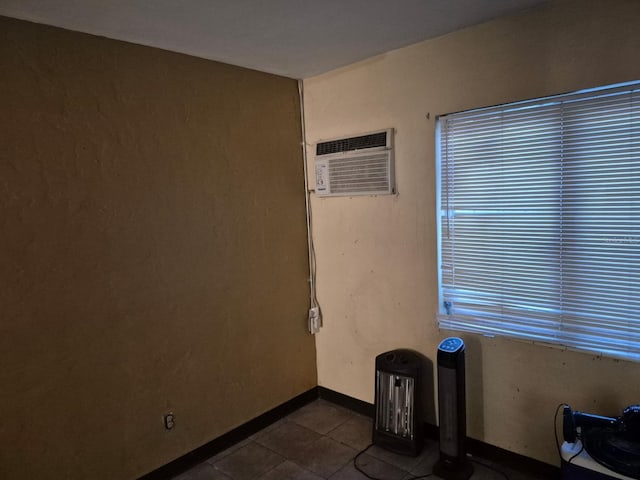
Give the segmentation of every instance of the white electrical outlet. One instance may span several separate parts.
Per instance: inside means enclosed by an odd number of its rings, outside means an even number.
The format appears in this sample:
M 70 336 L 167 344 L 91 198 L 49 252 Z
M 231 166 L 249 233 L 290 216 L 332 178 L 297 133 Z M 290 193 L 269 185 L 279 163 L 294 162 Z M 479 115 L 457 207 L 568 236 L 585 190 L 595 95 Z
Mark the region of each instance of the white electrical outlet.
M 309 331 L 313 334 L 318 333 L 322 324 L 320 311 L 319 307 L 316 306 L 309 309 Z
M 172 430 L 175 425 L 175 418 L 173 413 L 169 413 L 165 415 L 164 416 L 164 421 L 165 429 L 168 430 Z

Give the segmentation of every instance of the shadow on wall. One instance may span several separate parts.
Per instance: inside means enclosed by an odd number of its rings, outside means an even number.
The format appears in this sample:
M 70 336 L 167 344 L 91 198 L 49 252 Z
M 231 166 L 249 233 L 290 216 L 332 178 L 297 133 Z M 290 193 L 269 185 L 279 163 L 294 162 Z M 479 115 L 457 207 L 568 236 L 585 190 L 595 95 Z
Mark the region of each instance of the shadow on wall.
M 434 364 L 432 360 L 422 355 L 423 359 L 422 382 L 423 387 L 422 391 L 423 399 L 422 397 L 423 415 L 423 420 L 428 424 L 437 425 L 437 416 L 435 404 L 436 400 L 436 396 L 434 370 Z

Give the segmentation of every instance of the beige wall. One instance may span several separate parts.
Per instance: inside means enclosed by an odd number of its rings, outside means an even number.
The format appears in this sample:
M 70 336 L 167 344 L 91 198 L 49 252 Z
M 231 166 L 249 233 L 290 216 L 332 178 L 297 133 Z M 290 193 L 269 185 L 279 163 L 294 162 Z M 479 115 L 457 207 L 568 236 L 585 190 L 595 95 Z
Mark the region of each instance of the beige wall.
M 296 81 L 158 50 L 0 17 L 0 410 L 0 479 L 133 479 L 170 461 L 316 385 L 314 338 L 305 331 L 309 292 L 298 92 Z M 171 410 L 176 416 L 175 430 L 164 431 L 162 415 Z
M 324 314 L 324 328 L 316 338 L 319 385 L 372 403 L 374 356 L 392 348 L 412 347 L 434 359 L 438 341 L 454 332 L 437 330 L 435 319 L 437 304 L 434 139 L 435 115 L 640 78 L 640 2 L 633 0 L 571 0 L 551 2 L 548 6 L 417 44 L 305 81 L 305 113 L 310 164 L 316 140 L 392 127 L 396 128 L 396 165 L 398 196 L 312 199 L 318 270 L 318 295 Z M 551 426 L 555 408 L 562 401 L 579 409 L 610 414 L 618 414 L 625 405 L 638 402 L 637 389 L 640 365 L 514 341 L 467 335 L 468 431 L 471 437 L 550 463 L 558 463 Z

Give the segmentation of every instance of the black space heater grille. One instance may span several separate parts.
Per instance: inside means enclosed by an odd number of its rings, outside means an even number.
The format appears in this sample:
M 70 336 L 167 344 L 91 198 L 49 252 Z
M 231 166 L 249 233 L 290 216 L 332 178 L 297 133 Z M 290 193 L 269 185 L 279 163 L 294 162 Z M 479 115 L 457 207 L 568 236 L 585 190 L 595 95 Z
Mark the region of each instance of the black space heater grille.
M 375 422 L 373 432 L 373 443 L 393 452 L 410 455 L 419 455 L 423 445 L 423 418 L 420 398 L 421 380 L 421 357 L 413 351 L 401 349 L 384 353 L 376 357 Z

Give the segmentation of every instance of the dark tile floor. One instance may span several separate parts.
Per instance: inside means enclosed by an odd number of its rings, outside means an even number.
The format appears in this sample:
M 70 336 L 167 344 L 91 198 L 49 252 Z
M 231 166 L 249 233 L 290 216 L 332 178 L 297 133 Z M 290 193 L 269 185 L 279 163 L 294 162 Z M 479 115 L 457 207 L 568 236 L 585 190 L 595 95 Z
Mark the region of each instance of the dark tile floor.
M 363 480 L 367 478 L 355 469 L 353 462 L 354 457 L 371 443 L 372 420 L 324 400 L 317 400 L 285 417 L 247 439 L 220 453 L 173 480 L 183 480 Z M 375 446 L 370 447 L 358 460 L 358 466 L 372 476 L 382 480 L 407 480 L 417 476 L 429 474 L 439 454 L 437 443 L 427 440 L 423 452 L 417 457 L 397 455 Z M 475 463 L 473 480 L 543 480 L 539 477 L 510 469 L 487 461 L 482 461 L 489 467 Z

